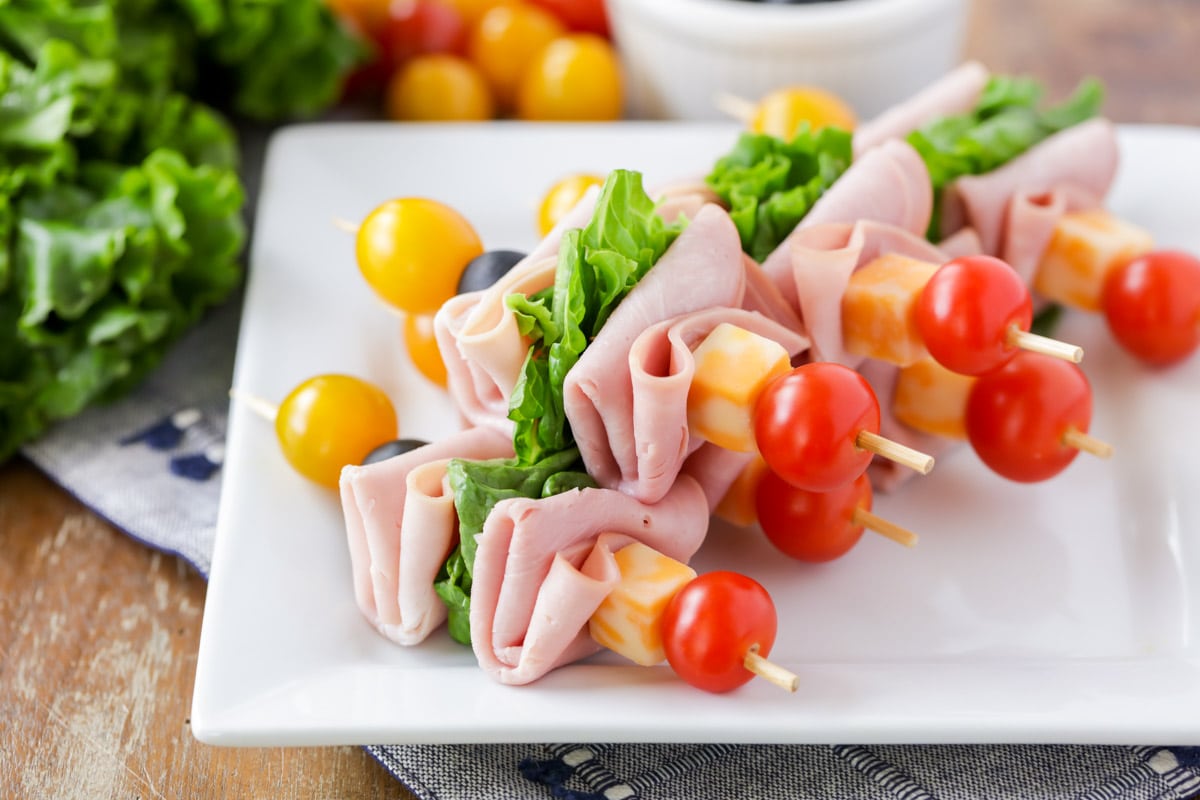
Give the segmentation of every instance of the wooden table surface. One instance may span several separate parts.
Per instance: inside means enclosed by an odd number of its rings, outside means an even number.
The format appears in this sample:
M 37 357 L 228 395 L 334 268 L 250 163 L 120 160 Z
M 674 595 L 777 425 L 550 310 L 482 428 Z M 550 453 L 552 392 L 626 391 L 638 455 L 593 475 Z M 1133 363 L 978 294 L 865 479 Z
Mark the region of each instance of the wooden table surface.
M 412 796 L 360 748 L 221 749 L 200 744 L 191 737 L 188 718 L 205 590 L 204 580 L 179 559 L 154 552 L 112 528 L 19 459 L 0 469 L 0 796 L 40 798 L 310 797 L 407 798 Z M 975 0 L 966 53 L 998 71 L 1031 73 L 1047 82 L 1056 96 L 1065 95 L 1082 75 L 1098 75 L 1108 86 L 1107 114 L 1118 122 L 1164 122 L 1200 125 L 1200 3 L 1193 0 Z

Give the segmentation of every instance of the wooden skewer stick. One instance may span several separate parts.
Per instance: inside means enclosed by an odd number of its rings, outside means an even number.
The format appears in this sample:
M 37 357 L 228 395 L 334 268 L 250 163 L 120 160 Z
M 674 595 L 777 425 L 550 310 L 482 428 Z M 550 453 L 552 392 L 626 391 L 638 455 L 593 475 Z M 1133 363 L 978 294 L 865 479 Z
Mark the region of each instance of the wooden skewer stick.
M 750 648 L 745 656 L 743 664 L 747 670 L 777 686 L 792 693 L 797 690 L 799 681 L 798 676 L 785 668 L 759 655 L 759 646 L 756 642 Z
M 359 225 L 343 218 L 338 217 L 334 217 L 332 221 L 335 227 L 344 232 L 351 234 L 357 234 L 359 227 Z
M 890 521 L 882 518 L 863 508 L 856 507 L 851 518 L 853 524 L 862 526 L 888 538 L 906 547 L 913 548 L 919 540 L 917 534 Z
M 728 93 L 719 91 L 713 97 L 713 103 L 718 110 L 747 125 L 753 118 L 756 112 L 756 105 L 747 99 Z
M 230 398 L 245 405 L 251 410 L 264 419 L 273 422 L 278 412 L 278 407 L 263 398 L 243 392 L 232 387 L 229 391 Z
M 1081 347 L 1027 331 L 1022 330 L 1014 323 L 1008 327 L 1007 340 L 1008 344 L 1024 350 L 1057 358 L 1074 363 L 1081 363 L 1084 353 Z
M 934 457 L 908 447 L 867 430 L 862 430 L 857 435 L 855 443 L 859 449 L 868 451 L 914 470 L 924 475 L 928 474 L 934 466 Z
M 1109 459 L 1115 450 L 1111 444 L 1095 438 L 1071 425 L 1064 433 L 1061 441 L 1065 446 L 1074 448 L 1102 459 Z

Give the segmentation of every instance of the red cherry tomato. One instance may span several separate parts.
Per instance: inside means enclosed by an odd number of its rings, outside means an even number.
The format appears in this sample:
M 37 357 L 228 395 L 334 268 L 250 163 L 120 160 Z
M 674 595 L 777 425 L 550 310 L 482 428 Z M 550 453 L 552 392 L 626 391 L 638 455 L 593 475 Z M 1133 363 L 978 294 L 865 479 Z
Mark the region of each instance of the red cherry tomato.
M 689 583 L 675 595 L 665 609 L 662 620 L 662 637 L 668 663 L 685 682 L 704 690 L 717 693 L 729 691 L 751 680 L 755 675 L 744 667 L 745 656 L 756 644 L 758 654 L 766 657 L 774 643 L 777 629 L 777 616 L 773 602 L 765 588 L 749 577 L 729 571 L 718 571 L 701 575 Z
M 386 55 L 386 47 L 382 37 L 382 29 L 383 17 L 377 26 L 369 31 L 365 31 L 361 33 L 364 46 L 371 50 L 368 59 L 349 72 L 343 81 L 342 90 L 342 99 L 346 100 L 379 92 L 392 74 L 393 67 Z
M 1156 251 L 1133 260 L 1108 275 L 1103 292 L 1102 305 L 1109 327 L 1117 341 L 1133 355 L 1152 365 L 1163 366 L 1185 359 L 1200 346 L 1200 260 L 1190 254 L 1177 251 Z
M 532 4 L 542 7 L 556 16 L 571 30 L 596 34 L 605 37 L 609 37 L 609 25 L 604 0 L 527 0 Z
M 1078 454 L 1078 450 L 1064 443 L 1064 436 L 1070 428 L 1086 434 L 1090 424 L 1092 409 L 1091 388 L 1082 371 L 1072 363 L 1040 354 L 1020 352 L 1001 368 L 977 378 L 968 398 L 965 421 L 969 441 L 983 462 L 997 473 L 1013 481 L 1034 482 L 1047 479 L 1064 470 Z
M 1029 291 L 1019 275 L 1005 262 L 991 256 L 969 256 L 952 260 L 936 271 L 923 289 L 914 311 L 918 330 L 932 357 L 949 370 L 966 375 L 979 375 L 997 368 L 1019 351 L 1009 340 L 1009 331 L 1014 324 L 1020 331 L 1028 331 L 1032 321 L 1032 305 Z
M 811 491 L 829 491 L 852 481 L 866 470 L 873 454 L 858 447 L 855 440 L 862 430 L 878 433 L 880 422 L 879 404 L 869 384 L 860 374 L 844 366 L 830 362 L 814 362 L 797 368 L 768 384 L 757 403 L 754 416 L 755 436 L 758 449 L 771 470 L 792 485 Z
M 805 562 L 824 562 L 839 558 L 853 548 L 863 535 L 864 527 L 853 520 L 857 508 L 869 511 L 872 503 L 872 489 L 865 473 L 849 483 L 827 492 L 810 492 L 793 486 L 768 470 L 758 484 L 755 500 L 759 523 L 767 537 L 779 550 L 791 557 Z
M 468 27 L 461 13 L 451 6 L 429 0 L 400 0 L 391 4 L 380 34 L 380 40 L 387 58 L 393 68 L 416 56 L 444 53 L 458 55 L 465 55 L 468 36 Z

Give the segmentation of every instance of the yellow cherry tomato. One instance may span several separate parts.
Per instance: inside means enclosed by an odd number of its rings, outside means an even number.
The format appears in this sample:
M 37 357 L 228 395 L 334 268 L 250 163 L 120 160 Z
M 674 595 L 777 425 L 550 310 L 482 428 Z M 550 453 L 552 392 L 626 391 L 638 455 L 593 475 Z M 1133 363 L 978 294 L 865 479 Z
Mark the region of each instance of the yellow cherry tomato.
M 814 87 L 788 87 L 768 93 L 759 103 L 749 126 L 751 130 L 785 139 L 792 139 L 801 123 L 806 122 L 815 130 L 832 125 L 852 132 L 856 125 L 856 118 L 851 108 L 841 99 L 829 92 Z
M 404 121 L 478 121 L 490 119 L 494 114 L 494 105 L 487 85 L 481 73 L 473 64 L 456 56 L 438 54 L 415 57 L 393 75 L 387 86 L 385 101 L 388 118 Z
M 382 443 L 397 438 L 398 423 L 394 407 L 385 393 L 371 383 L 349 375 L 327 374 L 308 379 L 292 390 L 279 407 L 275 420 L 276 432 L 284 455 L 291 466 L 307 478 L 324 486 L 337 488 L 342 466 L 359 464 L 365 455 Z
M 500 5 L 490 9 L 481 17 L 470 38 L 468 45 L 468 56 L 479 67 L 502 108 L 512 107 L 523 74 L 536 55 L 552 41 L 565 33 L 565 27 L 553 15 L 539 8 L 522 5 Z
M 412 363 L 423 376 L 435 384 L 444 388 L 447 384 L 447 371 L 435 338 L 434 321 L 433 316 L 409 314 L 404 319 L 404 338 L 406 350 Z
M 623 102 L 622 76 L 615 52 L 610 44 L 602 38 L 591 34 L 573 34 L 556 39 L 546 46 L 530 64 L 521 81 L 517 103 L 517 115 L 524 120 L 601 121 L 620 119 Z
M 484 251 L 480 238 L 468 221 L 453 209 L 435 200 L 424 198 L 399 198 L 384 203 L 369 214 L 359 227 L 356 239 L 356 254 L 359 267 L 366 281 L 382 299 L 400 310 L 416 314 L 432 314 L 447 300 L 456 294 L 458 281 L 467 264 Z
M 537 222 L 540 235 L 546 236 L 562 217 L 574 207 L 590 187 L 603 185 L 604 177 L 592 174 L 572 174 L 555 183 L 545 195 L 538 210 Z

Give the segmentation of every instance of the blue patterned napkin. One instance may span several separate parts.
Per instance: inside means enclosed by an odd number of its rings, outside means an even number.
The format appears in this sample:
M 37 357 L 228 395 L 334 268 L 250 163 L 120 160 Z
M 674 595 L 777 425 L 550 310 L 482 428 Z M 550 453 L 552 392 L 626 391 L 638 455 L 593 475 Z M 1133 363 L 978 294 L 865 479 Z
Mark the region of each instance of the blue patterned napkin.
M 584 800 L 771 798 L 905 798 L 1087 798 L 1091 800 L 1180 800 L 1200 794 L 1200 747 L 1037 746 L 772 746 L 639 744 L 373 746 L 367 749 L 422 800 L 549 798 Z M 181 343 L 138 392 L 119 404 L 92 409 L 24 449 L 25 455 L 96 512 L 143 543 L 180 555 L 206 574 L 211 562 L 221 474 L 219 469 L 240 303 L 236 297 Z

